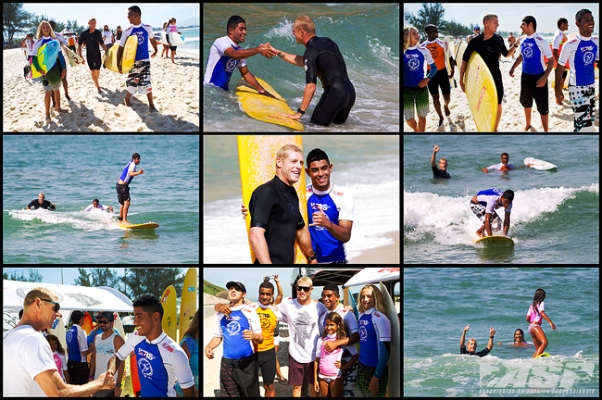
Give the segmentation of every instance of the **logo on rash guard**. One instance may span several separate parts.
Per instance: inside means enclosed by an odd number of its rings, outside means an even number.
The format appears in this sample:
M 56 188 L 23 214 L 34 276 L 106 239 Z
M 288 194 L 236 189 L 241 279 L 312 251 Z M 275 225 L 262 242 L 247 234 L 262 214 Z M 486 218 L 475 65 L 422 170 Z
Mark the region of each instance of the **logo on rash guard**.
M 152 374 L 152 366 L 150 362 L 146 359 L 145 358 L 141 358 L 138 362 L 139 369 L 142 374 L 145 378 L 149 378 Z

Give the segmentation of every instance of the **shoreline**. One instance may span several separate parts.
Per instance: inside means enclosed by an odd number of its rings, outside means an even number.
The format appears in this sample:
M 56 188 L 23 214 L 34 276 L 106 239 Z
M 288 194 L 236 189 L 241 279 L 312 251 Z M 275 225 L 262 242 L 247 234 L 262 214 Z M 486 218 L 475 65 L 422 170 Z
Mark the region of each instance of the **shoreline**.
M 392 231 L 381 235 L 380 237 L 393 239 L 393 243 L 375 248 L 371 249 L 361 250 L 361 253 L 357 256 L 349 259 L 349 264 L 400 264 L 400 254 L 399 235 L 399 231 Z

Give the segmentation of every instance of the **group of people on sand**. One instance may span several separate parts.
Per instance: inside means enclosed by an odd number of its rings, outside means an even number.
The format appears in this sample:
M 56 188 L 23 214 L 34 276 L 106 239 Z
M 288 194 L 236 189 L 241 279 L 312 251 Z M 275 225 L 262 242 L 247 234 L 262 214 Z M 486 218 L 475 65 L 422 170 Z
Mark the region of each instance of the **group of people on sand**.
M 525 320 L 529 323 L 528 330 L 533 340 L 532 346 L 536 347 L 532 359 L 544 354 L 544 352 L 548 345 L 548 341 L 541 325 L 544 319 L 549 323 L 553 330 L 556 330 L 556 326 L 547 315 L 545 311 L 545 301 L 546 293 L 544 289 L 538 288 L 535 292 L 533 300 L 529 307 Z M 467 332 L 470 328 L 470 324 L 464 328 L 460 341 L 460 354 L 475 355 L 482 357 L 491 352 L 494 346 L 494 336 L 497 331 L 490 326 L 489 340 L 485 349 L 481 351 L 477 352 L 477 341 L 472 337 L 465 346 L 465 337 Z M 516 329 L 514 333 L 514 342 L 507 344 L 511 346 L 528 347 L 532 344 L 524 340 L 524 333 L 522 329 Z M 498 342 L 497 345 L 502 345 L 502 342 Z
M 134 177 L 143 174 L 144 170 L 137 171 L 136 166 L 141 163 L 141 158 L 138 153 L 134 153 L 131 160 L 124 168 L 116 184 L 116 189 L 119 203 L 121 203 L 119 219 L 121 225 L 132 225 L 127 219 L 127 216 L 131 200 L 130 195 L 130 189 L 129 185 Z M 56 205 L 45 199 L 45 193 L 40 193 L 37 199 L 33 200 L 28 204 L 27 209 L 34 210 L 41 208 L 51 210 L 56 210 Z M 111 213 L 115 212 L 111 206 L 104 206 L 100 204 L 98 199 L 94 199 L 91 205 L 89 205 L 84 211 L 98 210 L 102 211 L 106 210 Z
M 35 38 L 26 39 L 27 51 L 31 67 L 40 73 L 44 92 L 45 118 L 46 123 L 51 123 L 50 105 L 52 99 L 53 107 L 59 113 L 69 113 L 61 108 L 60 97 L 60 87 L 62 81 L 66 98 L 70 100 L 68 91 L 67 72 L 65 58 L 60 50 L 52 67 L 46 72 L 41 66 L 41 61 L 38 56 L 38 50 L 43 46 L 53 41 L 58 42 L 58 48 L 64 46 L 71 49 L 83 60 L 82 47 L 86 48 L 85 62 L 90 69 L 92 81 L 99 95 L 104 90 L 99 83 L 100 69 L 103 65 L 103 57 L 100 52 L 101 47 L 106 54 L 118 39 L 118 48 L 116 56 L 119 73 L 122 74 L 122 57 L 125 43 L 128 37 L 133 35 L 137 36 L 137 46 L 134 64 L 126 79 L 126 94 L 124 100 L 126 106 L 131 107 L 130 99 L 133 94 L 146 94 L 149 104 L 149 109 L 151 113 L 159 111 L 154 106 L 152 94 L 150 59 L 156 56 L 158 52 L 157 45 L 151 25 L 143 23 L 141 18 L 142 12 L 139 6 L 132 6 L 128 8 L 127 17 L 131 24 L 124 32 L 118 27 L 116 40 L 106 24 L 102 32 L 96 29 L 97 23 L 96 18 L 91 18 L 88 22 L 89 28 L 78 35 L 76 49 L 74 39 L 66 37 L 55 31 L 56 25 L 54 21 L 42 21 L 38 27 Z M 177 32 L 176 19 L 172 18 L 162 27 L 167 32 Z M 167 54 L 167 48 L 172 49 L 171 58 L 173 63 L 177 46 L 172 46 L 168 43 L 164 43 L 163 54 Z M 148 44 L 149 40 L 155 52 L 150 54 Z
M 320 301 L 312 300 L 313 282 L 308 276 L 301 277 L 293 288 L 296 292 L 296 297 L 282 298 L 282 291 L 276 275 L 275 280 L 278 285 L 278 296 L 273 303 L 274 287 L 267 276 L 259 286 L 259 300 L 256 304 L 245 300 L 247 293 L 245 285 L 241 282 L 231 281 L 227 283 L 229 305 L 224 304 L 216 305 L 216 327 L 213 338 L 205 347 L 205 356 L 209 359 L 215 358 L 214 349 L 224 342 L 220 373 L 220 397 L 260 397 L 258 371 L 261 367 L 265 397 L 276 397 L 274 386 L 274 376 L 277 370 L 277 343 L 275 333 L 279 320 L 288 323 L 290 338 L 288 345 L 288 383 L 292 389 L 292 397 L 301 397 L 305 378 L 308 384 L 307 389 L 311 397 L 384 397 L 389 379 L 388 366 L 391 349 L 391 323 L 384 312 L 383 294 L 375 285 L 367 284 L 359 291 L 357 315 L 341 304 L 338 285 L 331 283 L 323 287 Z
M 498 15 L 490 14 L 483 16 L 483 33 L 477 25 L 474 32 L 467 40 L 467 45 L 461 60 L 454 60 L 449 50 L 449 43 L 438 38 L 440 30 L 434 25 L 427 25 L 424 30 L 429 39 L 420 44 L 420 34 L 417 28 L 409 26 L 404 29 L 404 117 L 408 126 L 418 133 L 426 130 L 426 117 L 429 112 L 429 92 L 433 99 L 433 104 L 439 116 L 438 128 L 442 127 L 444 119 L 439 98 L 439 87 L 443 95 L 445 116 L 449 117 L 451 113 L 448 107 L 450 100 L 450 81 L 454 74 L 454 63 L 460 67 L 459 81 L 461 89 L 465 93 L 465 75 L 472 52 L 479 54 L 487 66 L 495 82 L 498 112 L 493 131 L 497 132 L 502 113 L 502 100 L 504 96 L 504 86 L 499 64 L 501 57 L 511 58 L 517 49 L 520 54 L 509 72 L 510 77 L 514 78 L 514 71 L 518 65 L 522 65 L 519 98 L 511 101 L 520 102 L 525 114 L 525 131 L 532 130 L 531 115 L 534 101 L 541 118 L 542 130 L 547 132 L 549 128 L 549 116 L 548 77 L 556 66 L 554 78 L 554 92 L 557 104 L 562 106 L 564 98 L 563 87 L 566 70 L 570 64 L 570 73 L 568 90 L 574 114 L 574 132 L 592 132 L 594 127 L 595 95 L 595 66 L 599 61 L 599 36 L 593 35 L 595 23 L 593 13 L 587 9 L 580 9 L 573 18 L 579 34 L 569 40 L 564 32 L 569 26 L 567 18 L 559 18 L 557 22 L 558 29 L 551 46 L 537 31 L 537 19 L 529 14 L 523 18 L 520 27 L 523 35 L 517 39 L 512 37 L 510 49 L 507 48 L 503 38 L 496 32 L 499 26 Z M 448 60 L 451 72 L 445 67 Z M 418 112 L 418 123 L 414 118 Z

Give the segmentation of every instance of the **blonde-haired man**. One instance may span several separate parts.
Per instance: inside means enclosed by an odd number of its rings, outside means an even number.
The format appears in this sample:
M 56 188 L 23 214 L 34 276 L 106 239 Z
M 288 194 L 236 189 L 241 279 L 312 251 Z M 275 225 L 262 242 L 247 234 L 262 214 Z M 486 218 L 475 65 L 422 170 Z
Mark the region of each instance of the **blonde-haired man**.
M 249 205 L 249 210 L 251 214 L 250 242 L 256 257 L 255 264 L 294 264 L 295 258 L 294 244 L 296 239 L 311 263 L 317 263 L 317 257 L 312 248 L 309 232 L 299 209 L 299 200 L 293 184 L 298 182 L 303 171 L 303 152 L 298 146 L 290 144 L 284 146 L 278 151 L 276 159 L 276 176 L 270 181 L 256 188 L 251 197 Z
M 103 373 L 95 380 L 80 386 L 66 384 L 60 376 L 57 369 L 49 343 L 39 331 L 46 329 L 50 329 L 55 319 L 61 317 L 59 299 L 55 293 L 42 287 L 32 289 L 26 296 L 24 302 L 23 316 L 18 324 L 4 335 L 3 342 L 3 363 L 5 367 L 3 373 L 4 382 L 3 387 L 3 397 L 26 397 L 88 397 L 97 391 L 103 389 L 112 389 L 115 385 L 112 373 L 108 372 Z
M 356 99 L 355 89 L 348 77 L 345 61 L 336 43 L 329 38 L 316 36 L 314 23 L 308 16 L 302 16 L 295 20 L 292 32 L 298 44 L 302 44 L 307 47 L 303 56 L 285 53 L 270 46 L 280 58 L 296 66 L 304 67 L 306 72 L 306 84 L 301 105 L 294 115 L 284 115 L 298 121 L 308 108 L 316 90 L 316 82 L 319 77 L 324 89 L 322 96 L 311 117 L 311 122 L 320 125 L 327 126 L 332 123 L 343 124 L 347 119 Z
M 328 310 L 322 303 L 314 302 L 311 296 L 313 285 L 311 278 L 303 275 L 297 282 L 293 289 L 298 296 L 294 299 L 290 297 L 286 298 L 277 307 L 288 324 L 290 336 L 289 349 L 289 385 L 293 386 L 292 393 L 293 397 L 301 397 L 301 390 L 304 376 L 306 376 L 309 384 L 310 397 L 319 397 L 313 389 L 314 385 L 314 364 L 316 347 L 322 328 L 318 322 L 327 314 Z

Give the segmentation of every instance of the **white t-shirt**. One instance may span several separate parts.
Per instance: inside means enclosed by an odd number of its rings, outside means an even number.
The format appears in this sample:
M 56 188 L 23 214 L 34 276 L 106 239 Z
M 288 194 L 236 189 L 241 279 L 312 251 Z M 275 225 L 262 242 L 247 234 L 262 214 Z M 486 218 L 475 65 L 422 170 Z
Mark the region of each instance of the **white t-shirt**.
M 50 345 L 44 336 L 39 332 L 34 330 L 32 326 L 28 325 L 22 325 L 5 333 L 3 337 L 3 376 L 4 380 L 3 389 L 3 397 L 13 397 L 17 396 L 22 397 L 48 397 L 39 385 L 34 379 L 39 374 L 48 370 L 57 370 Z
M 309 305 L 301 306 L 296 299 L 289 297 L 281 302 L 277 307 L 282 314 L 285 321 L 288 323 L 290 336 L 289 353 L 292 358 L 299 363 L 308 363 L 313 361 L 318 339 L 323 328 L 319 326 L 319 319 L 328 312 L 327 308 L 321 303 L 315 303 L 310 299 Z

